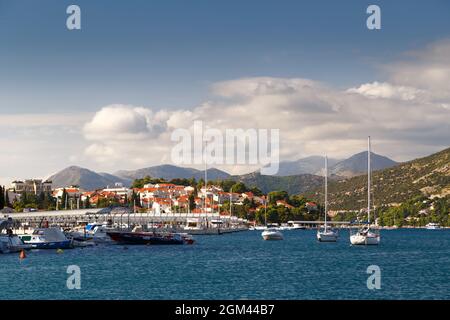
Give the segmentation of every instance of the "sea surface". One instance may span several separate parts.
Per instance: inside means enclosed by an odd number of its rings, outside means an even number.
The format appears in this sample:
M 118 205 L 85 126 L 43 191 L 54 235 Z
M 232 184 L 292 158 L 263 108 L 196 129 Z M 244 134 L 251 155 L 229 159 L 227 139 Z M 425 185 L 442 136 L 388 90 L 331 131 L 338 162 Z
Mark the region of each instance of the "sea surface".
M 256 299 L 450 299 L 450 230 L 421 230 L 403 229 L 399 230 L 382 230 L 380 246 L 350 246 L 348 231 L 343 229 L 338 243 L 317 243 L 314 230 L 284 231 L 285 241 L 263 241 L 259 231 L 251 231 L 215 236 L 195 236 L 197 244 L 177 246 L 128 246 L 114 245 L 72 249 L 59 254 L 54 250 L 31 251 L 24 260 L 20 261 L 18 254 L 0 254 L 0 299 Z M 381 289 L 369 290 L 367 286 L 367 268 L 372 265 L 380 266 L 381 274 Z M 81 289 L 68 290 L 66 283 L 69 276 L 67 269 L 70 264 L 79 266 L 81 273 Z

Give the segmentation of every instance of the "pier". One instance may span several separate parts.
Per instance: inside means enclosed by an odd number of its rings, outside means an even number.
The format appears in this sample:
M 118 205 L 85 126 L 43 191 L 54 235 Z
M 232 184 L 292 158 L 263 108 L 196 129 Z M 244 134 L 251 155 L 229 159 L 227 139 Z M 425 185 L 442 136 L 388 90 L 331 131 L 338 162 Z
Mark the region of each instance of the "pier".
M 96 222 L 103 223 L 119 228 L 127 228 L 137 225 L 188 232 L 192 234 L 220 234 L 248 230 L 247 220 L 232 216 L 225 216 L 218 213 L 160 213 L 156 212 L 134 213 L 126 208 L 117 207 L 117 208 L 84 209 L 74 210 L 41 211 L 22 213 L 11 213 L 2 215 L 5 219 L 9 217 L 25 226 L 32 228 L 38 227 L 45 221 L 51 226 L 59 226 L 65 228 L 72 228 L 79 225 Z M 204 227 L 202 231 L 194 228 L 190 230 L 184 230 L 183 227 L 187 224 L 189 220 L 196 221 Z M 220 226 L 217 224 L 220 220 Z

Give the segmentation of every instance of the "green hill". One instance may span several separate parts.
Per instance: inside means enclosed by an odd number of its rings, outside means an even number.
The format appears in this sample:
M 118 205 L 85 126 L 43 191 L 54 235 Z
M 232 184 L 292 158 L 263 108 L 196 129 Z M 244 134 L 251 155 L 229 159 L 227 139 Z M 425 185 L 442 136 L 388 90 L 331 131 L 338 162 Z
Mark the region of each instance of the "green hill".
M 249 187 L 257 187 L 265 193 L 273 191 L 286 191 L 290 194 L 297 194 L 305 192 L 308 190 L 314 189 L 323 184 L 323 178 L 319 176 L 310 174 L 303 174 L 291 176 L 281 176 L 283 177 L 276 176 L 262 175 L 257 172 L 252 173 L 239 176 L 233 176 L 232 179 L 242 182 Z
M 406 162 L 390 168 L 373 172 L 372 179 L 372 187 L 374 203 L 376 206 L 400 204 L 417 196 L 443 196 L 450 195 L 450 148 L 426 157 Z M 366 206 L 367 190 L 367 175 L 361 175 L 355 177 L 329 183 L 329 201 L 331 210 L 354 210 L 362 208 Z M 323 196 L 323 191 L 321 187 L 311 192 L 306 192 L 305 195 L 322 202 Z

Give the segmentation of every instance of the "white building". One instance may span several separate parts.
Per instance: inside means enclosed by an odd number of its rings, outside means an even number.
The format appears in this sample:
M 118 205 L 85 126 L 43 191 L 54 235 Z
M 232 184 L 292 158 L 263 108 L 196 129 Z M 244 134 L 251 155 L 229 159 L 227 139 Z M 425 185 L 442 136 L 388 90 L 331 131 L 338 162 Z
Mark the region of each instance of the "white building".
M 51 193 L 52 189 L 52 182 L 47 180 L 43 181 L 42 179 L 28 179 L 23 181 L 17 180 L 13 181 L 11 185 L 11 189 L 16 193 L 20 194 L 25 193 L 32 193 L 36 195 L 37 195 L 43 192 L 46 193 Z

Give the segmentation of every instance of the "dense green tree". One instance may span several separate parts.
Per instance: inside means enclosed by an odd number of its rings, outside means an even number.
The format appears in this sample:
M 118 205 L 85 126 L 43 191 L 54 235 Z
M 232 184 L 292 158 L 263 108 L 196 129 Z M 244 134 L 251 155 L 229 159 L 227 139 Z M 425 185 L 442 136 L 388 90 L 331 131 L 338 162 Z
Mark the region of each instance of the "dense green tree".
M 231 187 L 231 191 L 235 193 L 243 193 L 248 191 L 248 190 L 245 184 L 241 182 L 237 182 Z
M 274 205 L 277 202 L 275 201 L 282 200 L 287 201 L 289 197 L 287 192 L 285 191 L 273 191 L 268 194 L 268 200 L 270 204 Z
M 196 208 L 195 197 L 194 193 L 191 193 L 189 196 L 188 201 L 189 199 L 189 208 L 191 211 L 195 209 Z
M 0 187 L 0 210 L 4 208 L 5 206 L 5 188 L 1 186 Z
M 9 198 L 9 194 L 8 190 L 5 190 L 5 206 L 7 207 L 11 207 L 10 199 Z

